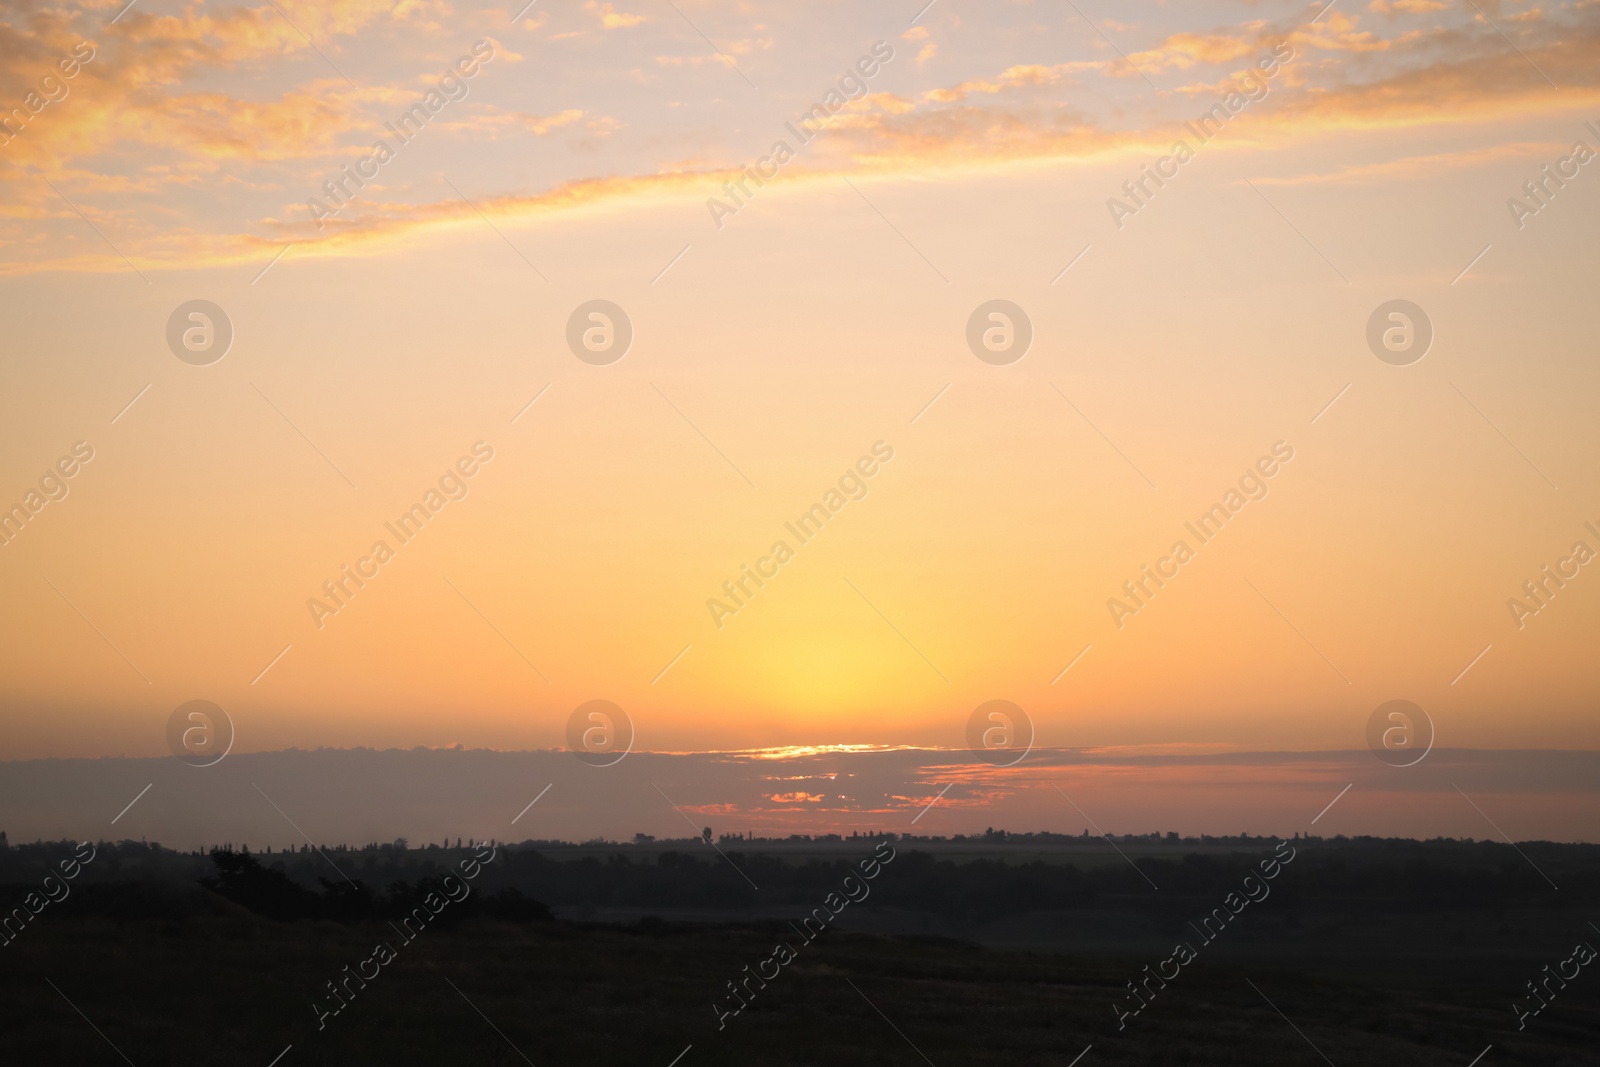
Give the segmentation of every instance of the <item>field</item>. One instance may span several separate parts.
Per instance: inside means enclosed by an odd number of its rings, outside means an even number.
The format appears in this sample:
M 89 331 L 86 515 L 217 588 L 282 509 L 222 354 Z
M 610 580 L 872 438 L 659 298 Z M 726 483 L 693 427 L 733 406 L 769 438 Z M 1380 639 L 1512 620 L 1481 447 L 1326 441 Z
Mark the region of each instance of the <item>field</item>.
M 296 853 L 224 871 L 212 858 L 103 844 L 63 900 L 48 905 L 7 944 L 2 982 L 9 1048 L 18 1062 L 253 1065 L 338 1063 L 655 1064 L 886 1064 L 1123 1064 L 1472 1064 L 1570 1064 L 1591 1063 L 1600 1025 L 1599 980 L 1579 971 L 1519 1033 L 1511 1002 L 1535 1006 L 1524 985 L 1568 958 L 1576 941 L 1600 942 L 1581 905 L 1592 898 L 1600 850 L 1586 846 L 1522 846 L 1561 889 L 1556 892 L 1508 846 L 1456 843 L 1302 841 L 1265 894 L 1204 940 L 1196 927 L 1274 848 L 1265 842 L 1147 848 L 1138 866 L 1044 862 L 1030 849 L 948 859 L 899 841 L 861 900 L 844 906 L 826 928 L 798 926 L 851 871 L 845 858 L 777 845 L 721 857 L 688 841 L 639 851 L 501 845 L 465 897 L 402 931 L 405 911 L 471 850 Z M 4 852 L 7 899 L 21 898 L 62 846 L 29 846 Z M 1127 984 L 1163 967 L 1178 941 L 1198 950 L 1170 981 L 1143 984 L 1145 1006 L 1119 1029 L 1117 1005 L 1136 1006 Z M 326 985 L 356 970 L 382 941 L 395 957 L 337 1001 Z M 792 948 L 787 963 L 772 963 L 778 943 Z

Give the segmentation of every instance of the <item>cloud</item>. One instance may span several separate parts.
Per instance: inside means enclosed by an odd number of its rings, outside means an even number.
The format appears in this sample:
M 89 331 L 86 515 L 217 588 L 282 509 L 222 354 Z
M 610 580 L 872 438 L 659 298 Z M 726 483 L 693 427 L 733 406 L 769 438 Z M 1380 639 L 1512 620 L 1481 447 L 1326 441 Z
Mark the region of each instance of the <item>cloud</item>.
M 723 46 L 725 52 L 735 55 L 748 55 L 757 50 L 770 50 L 775 43 L 773 38 L 742 38 L 733 40 Z
M 319 844 L 399 837 L 434 840 L 473 826 L 506 826 L 532 793 L 527 783 L 552 783 L 528 836 L 548 839 L 631 838 L 637 831 L 675 838 L 690 835 L 673 804 L 724 831 L 819 833 L 863 829 L 943 835 L 981 832 L 985 826 L 1077 834 L 1086 822 L 1062 797 L 1067 795 L 1109 833 L 1292 833 L 1340 798 L 1313 830 L 1329 834 L 1498 836 L 1458 789 L 1494 815 L 1538 806 L 1541 838 L 1592 841 L 1600 800 L 1600 752 L 1435 750 L 1413 768 L 1389 768 L 1366 751 L 1242 752 L 1197 755 L 1062 749 L 1036 750 L 1015 767 L 994 767 L 963 751 L 895 748 L 815 752 L 774 760 L 743 753 L 634 753 L 601 773 L 561 751 L 501 752 L 478 749 L 327 749 L 235 754 L 201 774 L 171 758 L 13 761 L 0 765 L 0 799 L 14 840 L 100 837 L 108 817 L 149 785 L 152 800 L 132 809 L 116 831 L 174 845 L 223 840 L 281 844 L 294 834 L 253 787 L 320 813 Z
M 1310 87 L 1286 98 L 1273 117 L 1278 121 L 1308 120 L 1323 128 L 1402 126 L 1428 124 L 1451 125 L 1521 115 L 1547 114 L 1591 106 L 1600 96 L 1600 35 L 1592 30 L 1540 48 L 1525 48 L 1521 53 L 1506 49 L 1432 64 L 1363 83 Z M 1541 70 L 1564 89 L 1556 89 L 1540 74 Z
M 617 12 L 612 3 L 598 3 L 594 0 L 586 0 L 583 6 L 584 10 L 596 15 L 605 29 L 631 28 L 650 20 L 645 16 Z
M 1028 87 L 1048 86 L 1060 83 L 1074 73 L 1089 70 L 1106 70 L 1111 64 L 1094 61 L 1076 61 L 1051 66 L 1037 65 L 1016 65 L 1008 68 L 992 79 L 976 79 L 962 82 L 952 87 L 928 90 L 923 93 L 924 99 L 937 103 L 949 103 L 964 100 L 974 92 L 992 95 Z
M 299 204 L 261 205 L 262 221 L 247 232 L 218 232 L 173 193 L 228 174 L 235 188 L 293 188 L 371 144 L 394 103 L 415 98 L 414 81 L 439 65 L 436 54 L 409 64 L 402 80 L 350 87 L 269 9 L 224 9 L 208 14 L 144 15 L 108 38 L 61 103 L 52 105 L 0 154 L 10 210 L 0 214 L 0 237 L 8 244 L 2 271 L 127 269 L 111 250 L 42 239 L 34 220 L 62 215 L 63 206 L 36 174 L 49 174 L 143 269 L 255 261 L 293 239 L 304 244 L 295 254 L 357 254 L 427 229 L 473 222 L 454 198 L 401 187 L 417 201 L 361 202 L 321 232 L 298 222 Z M 1297 54 L 1272 83 L 1272 93 L 1212 151 L 1247 145 L 1295 143 L 1347 130 L 1471 124 L 1568 112 L 1600 101 L 1600 10 L 1590 6 L 1564 26 L 1545 20 L 1506 27 L 1517 48 L 1475 17 L 1385 38 L 1361 29 L 1358 16 L 1331 11 L 1314 26 L 1252 22 L 1232 30 L 1173 34 L 1139 55 L 1151 70 L 1216 70 L 1220 78 L 1111 107 L 1078 80 L 1083 72 L 1127 79 L 1121 60 L 1016 65 L 944 86 L 910 85 L 852 100 L 784 176 L 789 183 L 855 173 L 890 174 L 1057 159 L 1170 143 L 1202 92 L 1221 92 L 1231 68 L 1289 34 Z M 583 174 L 602 138 L 637 119 L 621 105 L 606 116 L 575 107 L 540 113 L 493 106 L 476 99 L 440 127 L 485 141 L 573 132 L 567 173 L 541 189 L 485 197 L 485 210 L 507 218 L 536 217 L 630 197 L 704 195 L 738 172 L 734 152 L 716 133 L 687 133 L 703 165 L 661 170 L 639 163 L 606 175 Z M 76 40 L 71 14 L 22 3 L 30 18 L 0 22 L 0 88 L 25 86 Z M 423 3 L 391 13 L 374 3 L 341 3 L 317 23 L 325 33 L 382 19 L 431 19 L 439 9 Z M 1469 161 L 1421 158 L 1295 180 L 1364 181 Z M 218 86 L 228 55 L 248 69 L 249 96 Z M 286 87 L 264 77 L 288 62 L 302 77 Z M 660 64 L 723 62 L 709 55 L 658 58 Z M 114 199 L 117 208 L 95 211 L 95 199 Z M 0 0 L 0 10 L 18 10 L 18 0 Z M 744 38 L 749 47 L 766 47 L 767 38 Z
M 551 131 L 578 121 L 583 117 L 584 113 L 581 109 L 567 109 L 552 115 L 544 116 L 527 115 L 523 117 L 526 128 L 537 136 L 545 136 Z
M 1372 0 L 1368 6 L 1370 10 L 1376 13 L 1388 15 L 1398 12 L 1414 14 L 1429 13 L 1448 9 L 1449 5 L 1445 0 L 1395 0 L 1391 3 L 1386 0 Z
M 159 152 L 167 163 L 185 161 L 212 170 L 223 160 L 284 160 L 316 157 L 336 148 L 343 137 L 380 126 L 361 107 L 398 100 L 402 89 L 392 86 L 355 87 L 314 53 L 300 31 L 322 39 L 355 33 L 377 19 L 424 23 L 447 7 L 417 0 L 397 5 L 370 0 L 337 0 L 327 4 L 283 4 L 288 20 L 268 6 L 257 9 L 225 8 L 212 15 L 188 9 L 181 15 L 154 14 L 135 8 L 111 27 L 96 25 L 86 33 L 96 53 L 70 84 L 71 94 L 44 114 L 0 154 L 0 165 L 28 166 L 60 172 L 83 157 Z M 23 0 L 6 0 L 0 4 L 0 94 L 18 88 L 64 55 L 80 39 L 76 15 Z M 242 98 L 221 89 L 184 89 L 205 72 L 268 67 L 290 55 L 310 54 L 317 64 L 314 78 L 279 93 Z
M 1172 69 L 1187 70 L 1200 63 L 1213 64 L 1225 63 L 1259 51 L 1261 42 L 1253 36 L 1218 34 L 1179 33 L 1168 37 L 1156 48 L 1130 54 L 1129 60 L 1141 69 L 1150 72 Z
M 429 128 L 476 135 L 481 139 L 493 140 L 520 132 L 527 132 L 540 137 L 548 135 L 553 131 L 580 121 L 586 113 L 581 109 L 567 109 L 547 115 L 540 115 L 524 112 L 504 111 L 490 105 L 483 105 L 467 117 L 433 122 Z M 605 120 L 592 120 L 590 128 Z

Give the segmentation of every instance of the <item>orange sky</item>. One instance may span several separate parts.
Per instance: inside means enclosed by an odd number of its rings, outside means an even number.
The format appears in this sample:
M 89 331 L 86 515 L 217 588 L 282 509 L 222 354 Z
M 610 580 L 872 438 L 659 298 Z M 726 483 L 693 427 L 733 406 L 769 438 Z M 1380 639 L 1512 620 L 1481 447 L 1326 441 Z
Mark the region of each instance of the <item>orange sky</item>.
M 1600 551 L 1591 294 L 1600 182 L 1583 164 L 1520 227 L 1507 202 L 1583 143 L 1600 151 L 1600 7 L 1556 4 L 1209 4 L 1086 21 L 1036 4 L 866 6 L 684 3 L 678 13 L 594 2 L 526 16 L 433 3 L 234 6 L 153 2 L 67 10 L 0 2 L 0 99 L 21 106 L 82 40 L 94 54 L 0 151 L 0 280 L 8 357 L 0 365 L 0 505 L 21 504 L 78 441 L 94 452 L 0 551 L 0 758 L 162 754 L 171 709 L 204 698 L 229 710 L 242 752 L 315 745 L 554 747 L 583 700 L 614 700 L 634 719 L 639 750 L 678 751 L 840 743 L 962 747 L 972 708 L 999 697 L 1025 707 L 1046 747 L 1183 745 L 1233 751 L 1359 748 L 1374 707 L 1404 697 L 1430 710 L 1443 746 L 1594 749 L 1600 582 L 1586 565 L 1520 627 L 1507 602 L 1582 541 Z M 893 51 L 819 134 L 716 225 L 713 201 L 880 42 Z M 1425 358 L 1399 367 L 1368 350 L 1368 318 L 1396 298 L 1422 306 L 1435 334 Z M 203 366 L 176 358 L 166 338 L 175 308 L 200 298 L 222 307 L 234 331 L 226 356 Z M 968 317 L 994 298 L 1021 306 L 1033 327 L 1026 356 L 997 366 L 967 348 Z M 634 332 L 625 357 L 597 366 L 568 349 L 568 318 L 596 298 L 623 307 Z M 307 201 L 385 136 L 399 148 L 329 225 L 318 228 Z M 385 131 L 481 41 L 489 59 L 403 145 Z M 1277 446 L 1293 452 L 1209 544 L 1186 530 Z M 807 543 L 786 530 L 878 445 L 878 468 Z M 738 613 L 716 620 L 707 603 L 784 540 L 792 554 Z M 1133 616 L 1107 605 L 1183 539 L 1194 556 Z M 382 540 L 393 554 L 334 615 L 307 603 Z M 387 529 L 481 443 L 477 459 L 410 543 Z M 1135 206 L 1126 191 L 1182 137 L 1194 153 Z M 1237 90 L 1253 95 L 1204 143 L 1184 126 Z

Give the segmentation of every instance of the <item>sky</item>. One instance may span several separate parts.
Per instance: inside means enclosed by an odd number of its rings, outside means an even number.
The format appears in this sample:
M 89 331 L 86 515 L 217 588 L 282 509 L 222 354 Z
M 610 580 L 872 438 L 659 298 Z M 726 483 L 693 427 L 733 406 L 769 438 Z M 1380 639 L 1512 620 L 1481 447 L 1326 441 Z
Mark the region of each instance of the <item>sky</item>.
M 1168 754 L 1363 752 L 1379 706 L 1402 699 L 1424 709 L 1439 747 L 1499 754 L 1597 750 L 1600 505 L 1591 328 L 1600 128 L 1600 5 L 1526 2 L 810 3 L 649 0 L 468 7 L 444 2 L 0 3 L 0 308 L 0 538 L 0 761 L 169 757 L 171 718 L 193 699 L 223 708 L 237 756 L 296 748 L 572 749 L 576 708 L 603 699 L 624 711 L 635 754 L 862 746 L 965 753 L 974 710 L 994 699 L 1015 703 L 1041 751 Z M 1206 793 L 1196 830 L 1233 830 L 1235 807 Z M 1269 810 L 1290 786 L 1243 761 Z M 1176 819 L 1138 808 L 1126 830 L 1175 828 Z M 1137 773 L 1171 786 L 1176 772 L 1140 762 Z M 1374 804 L 1365 830 L 1402 827 Z M 1549 829 L 1531 806 L 1517 833 Z M 826 524 L 792 530 L 816 504 Z

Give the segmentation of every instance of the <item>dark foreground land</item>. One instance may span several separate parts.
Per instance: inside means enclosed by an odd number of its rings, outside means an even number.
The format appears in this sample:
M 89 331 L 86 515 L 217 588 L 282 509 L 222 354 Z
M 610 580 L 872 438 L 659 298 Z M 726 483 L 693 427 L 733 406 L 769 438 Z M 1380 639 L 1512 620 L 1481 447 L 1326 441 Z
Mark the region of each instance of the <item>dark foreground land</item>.
M 1600 847 L 1332 840 L 1121 843 L 1129 863 L 1102 841 L 1036 847 L 1002 842 L 967 849 L 865 838 L 828 847 L 724 844 L 725 858 L 699 842 L 620 847 L 499 846 L 468 888 L 442 882 L 474 849 L 332 851 L 251 856 L 178 854 L 139 844 L 101 844 L 76 878 L 29 899 L 75 845 L 33 845 L 0 850 L 0 906 L 39 912 L 9 925 L 0 957 L 0 1044 L 9 1063 L 224 1065 L 369 1064 L 674 1064 L 936 1064 L 1138 1064 L 1407 1065 L 1596 1064 L 1600 1049 L 1600 965 L 1579 963 L 1578 944 L 1600 946 L 1594 895 L 1600 888 Z M 1205 930 L 1197 926 L 1243 887 L 1260 898 Z M 1145 1008 L 1118 1024 L 1148 966 L 1177 977 L 1148 983 Z M 375 976 L 337 1001 L 328 988 L 347 968 Z M 894 856 L 865 881 L 859 864 L 888 848 Z M 1264 881 L 1260 866 L 1288 848 L 1295 856 Z M 746 981 L 743 1010 L 728 986 L 758 971 L 772 978 Z M 1168 962 L 1179 942 L 1196 951 L 1187 965 Z M 369 963 L 379 942 L 394 951 L 387 964 Z

